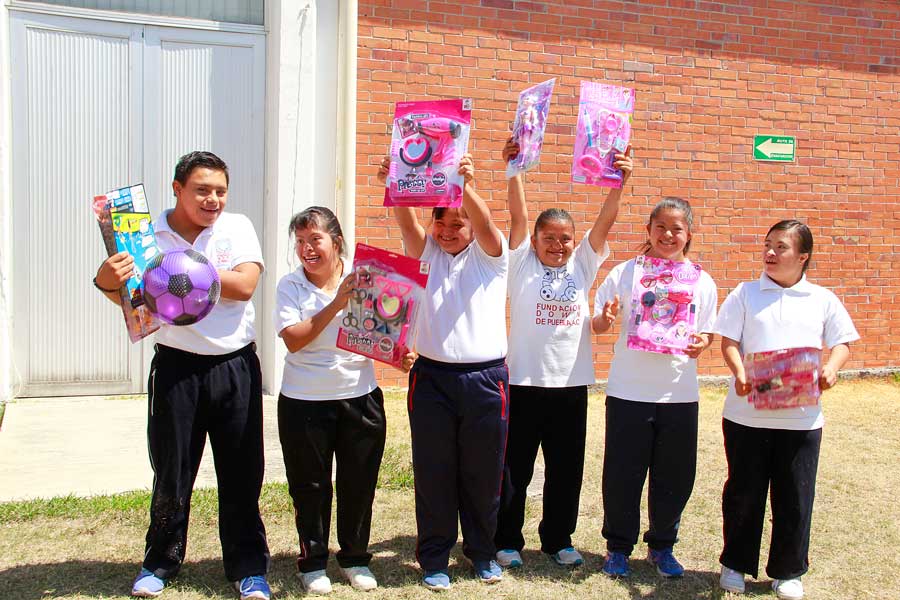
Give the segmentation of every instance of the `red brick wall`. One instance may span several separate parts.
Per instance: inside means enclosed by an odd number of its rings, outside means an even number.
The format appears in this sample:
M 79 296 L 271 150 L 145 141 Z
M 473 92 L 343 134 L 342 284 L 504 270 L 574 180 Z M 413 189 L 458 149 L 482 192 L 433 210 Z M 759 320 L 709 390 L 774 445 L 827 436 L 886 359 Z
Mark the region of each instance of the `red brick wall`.
M 813 2 L 656 0 L 634 1 L 572 0 L 359 0 L 357 140 L 359 152 L 357 234 L 361 241 L 397 249 L 400 240 L 375 179 L 376 165 L 387 149 L 394 102 L 408 99 L 469 97 L 475 100 L 470 148 L 479 169 L 478 188 L 490 204 L 500 228 L 509 231 L 500 149 L 509 132 L 519 90 L 554 76 L 557 80 L 541 164 L 528 177 L 526 189 L 533 214 L 554 204 L 572 212 L 580 236 L 594 218 L 606 192 L 568 182 L 580 79 L 630 85 L 638 90 L 634 125 L 635 173 L 610 241 L 614 253 L 597 277 L 600 282 L 611 266 L 631 257 L 645 237 L 643 227 L 653 204 L 665 194 L 688 197 L 697 212 L 692 255 L 713 275 L 722 299 L 738 282 L 758 277 L 762 239 L 769 226 L 781 218 L 801 218 L 809 224 L 816 240 L 810 279 L 833 289 L 846 304 L 862 336 L 846 368 L 900 366 L 900 342 L 888 332 L 900 318 L 900 254 L 893 244 L 900 236 L 900 6 L 897 2 L 818 0 Z M 797 138 L 797 161 L 791 164 L 754 162 L 751 149 L 754 134 L 791 135 Z M 609 335 L 595 337 L 597 377 L 606 378 L 613 338 Z M 716 343 L 701 359 L 701 374 L 726 374 Z M 383 385 L 404 385 L 397 371 L 380 372 Z

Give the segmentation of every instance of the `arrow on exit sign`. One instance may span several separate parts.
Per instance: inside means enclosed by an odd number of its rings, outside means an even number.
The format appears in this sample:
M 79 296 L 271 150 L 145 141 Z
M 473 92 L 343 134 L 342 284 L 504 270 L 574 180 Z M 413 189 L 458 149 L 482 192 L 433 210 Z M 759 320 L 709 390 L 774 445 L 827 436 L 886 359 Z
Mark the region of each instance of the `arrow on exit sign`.
M 783 136 L 757 135 L 754 138 L 754 159 L 762 161 L 782 161 L 791 162 L 795 160 L 795 138 Z

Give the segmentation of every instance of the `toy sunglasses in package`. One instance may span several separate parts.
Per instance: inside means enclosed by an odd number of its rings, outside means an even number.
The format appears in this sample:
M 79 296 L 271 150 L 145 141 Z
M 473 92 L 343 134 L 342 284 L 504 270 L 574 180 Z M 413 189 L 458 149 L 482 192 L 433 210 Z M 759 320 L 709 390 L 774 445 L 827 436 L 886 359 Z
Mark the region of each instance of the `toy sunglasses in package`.
M 529 88 L 520 93 L 513 129 L 513 139 L 519 146 L 519 154 L 508 162 L 505 177 L 510 178 L 518 174 L 529 170 L 538 164 L 542 148 L 549 109 L 550 102 L 555 82 L 555 78 Z
M 427 206 L 458 207 L 462 204 L 463 176 L 458 174 L 459 164 L 468 147 L 471 118 L 471 99 L 455 99 L 451 100 L 405 102 L 396 103 L 390 154 L 390 164 L 383 206 Z
M 633 277 L 631 310 L 627 333 L 627 348 L 663 354 L 676 354 L 683 355 L 695 331 L 697 307 L 693 300 L 696 286 L 699 281 L 702 269 L 699 265 L 643 256 L 636 257 Z
M 621 171 L 613 167 L 614 154 L 626 152 L 631 132 L 631 122 L 635 98 L 634 89 L 598 83 L 582 81 L 571 176 L 573 182 L 606 187 L 621 188 L 623 176 Z
M 149 261 L 159 253 L 143 185 L 139 184 L 111 191 L 106 194 L 94 197 L 92 205 L 109 256 L 126 250 L 134 260 L 133 274 L 119 290 L 119 299 L 130 340 L 134 343 L 146 337 L 160 328 L 160 323 L 144 303 L 142 275 Z
M 415 335 L 414 327 L 416 314 L 423 301 L 429 270 L 429 263 L 363 244 L 356 244 L 353 267 L 358 276 L 358 283 L 345 310 L 337 340 L 337 347 L 372 358 L 399 368 L 404 355 L 408 353 Z
M 779 409 L 818 405 L 821 394 L 819 384 L 821 349 L 808 347 L 746 354 L 743 359 L 746 375 L 751 388 L 748 400 L 757 409 Z

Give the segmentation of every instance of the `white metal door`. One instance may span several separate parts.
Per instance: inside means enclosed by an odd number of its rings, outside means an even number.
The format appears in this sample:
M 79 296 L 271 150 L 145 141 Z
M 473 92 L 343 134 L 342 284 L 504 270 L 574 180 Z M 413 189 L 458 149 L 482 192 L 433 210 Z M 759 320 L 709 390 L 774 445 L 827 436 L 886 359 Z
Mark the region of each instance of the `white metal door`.
M 118 310 L 91 287 L 91 278 L 105 254 L 90 207 L 92 195 L 143 180 L 154 215 L 172 203 L 170 182 L 177 157 L 192 149 L 215 151 L 229 164 L 231 175 L 230 210 L 247 214 L 263 236 L 264 94 L 264 35 L 160 27 L 11 12 L 13 88 L 13 153 L 14 293 L 13 322 L 15 367 L 22 381 L 22 395 L 57 395 L 135 393 L 145 390 L 146 366 L 153 351 L 149 343 L 130 345 Z M 258 335 L 263 335 L 267 318 L 258 318 Z
M 141 26 L 12 12 L 11 17 L 13 172 L 14 275 L 13 284 L 13 362 L 23 385 L 21 395 L 54 395 L 135 392 L 141 390 L 141 347 L 131 345 L 125 333 L 120 311 L 93 289 L 91 280 L 105 252 L 89 202 L 94 195 L 141 179 L 141 124 L 139 118 L 142 93 Z

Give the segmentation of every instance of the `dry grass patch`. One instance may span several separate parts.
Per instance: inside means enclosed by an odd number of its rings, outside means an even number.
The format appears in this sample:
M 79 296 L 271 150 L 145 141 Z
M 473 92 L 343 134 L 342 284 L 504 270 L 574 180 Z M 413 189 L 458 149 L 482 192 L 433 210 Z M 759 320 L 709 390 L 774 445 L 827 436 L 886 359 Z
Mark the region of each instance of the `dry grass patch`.
M 810 555 L 812 566 L 804 581 L 808 598 L 829 600 L 894 598 L 900 563 L 900 512 L 895 496 L 900 490 L 900 477 L 894 465 L 900 452 L 900 430 L 896 425 L 900 386 L 892 380 L 844 382 L 825 395 L 826 424 L 821 457 Z M 680 599 L 732 597 L 718 590 L 717 580 L 721 535 L 720 497 L 725 471 L 720 419 L 724 389 L 708 389 L 702 395 L 697 484 L 683 520 L 677 554 L 688 570 L 682 581 L 662 581 L 642 558 L 647 549 L 641 544 L 635 549 L 632 579 L 613 581 L 598 573 L 605 547 L 599 531 L 601 526 L 600 471 L 603 449 L 603 396 L 590 398 L 588 448 L 580 523 L 574 539 L 588 563 L 572 572 L 558 568 L 539 552 L 536 532 L 540 514 L 540 501 L 529 501 L 526 528 L 525 566 L 494 587 L 474 582 L 458 545 L 450 559 L 454 588 L 442 597 L 451 600 L 477 597 L 502 599 L 643 598 Z M 133 508 L 141 494 L 88 500 L 0 504 L 0 599 L 127 599 L 131 579 L 136 574 L 143 551 L 146 511 Z M 414 562 L 415 524 L 409 462 L 409 439 L 403 394 L 393 392 L 388 398 L 389 443 L 375 508 L 372 550 L 377 556 L 371 565 L 382 586 L 364 598 L 432 598 L 419 584 L 420 573 Z M 163 598 L 188 600 L 235 598 L 222 575 L 213 491 L 196 492 L 187 561 L 180 577 L 165 592 Z M 304 597 L 295 578 L 296 535 L 285 485 L 266 485 L 262 503 L 273 559 L 270 581 L 277 598 L 296 599 Z M 342 582 L 333 560 L 328 570 L 336 584 L 333 599 L 363 597 Z M 748 596 L 774 598 L 765 579 L 748 586 Z

